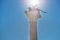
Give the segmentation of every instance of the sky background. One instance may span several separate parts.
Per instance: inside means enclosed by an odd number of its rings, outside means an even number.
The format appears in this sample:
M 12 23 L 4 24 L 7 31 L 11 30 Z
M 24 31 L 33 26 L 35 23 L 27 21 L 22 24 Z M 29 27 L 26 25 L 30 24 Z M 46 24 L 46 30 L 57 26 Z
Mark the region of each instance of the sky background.
M 30 33 L 29 28 L 29 22 L 26 17 L 24 11 L 26 10 L 26 6 L 23 4 L 23 1 L 26 1 L 24 0 L 0 0 L 0 40 L 30 40 L 29 37 L 29 31 Z M 43 10 L 47 12 L 46 14 L 41 12 L 42 17 L 38 22 L 38 28 L 37 26 L 38 30 L 38 40 L 60 40 L 60 0 L 46 0 L 46 4 L 45 7 L 42 7 L 41 10 Z

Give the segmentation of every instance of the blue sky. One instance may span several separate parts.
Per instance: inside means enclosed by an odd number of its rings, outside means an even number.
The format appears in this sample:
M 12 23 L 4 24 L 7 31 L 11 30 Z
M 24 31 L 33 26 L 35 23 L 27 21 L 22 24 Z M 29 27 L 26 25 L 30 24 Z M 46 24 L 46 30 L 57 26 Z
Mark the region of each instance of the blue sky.
M 25 18 L 25 13 L 24 12 L 26 9 L 24 5 L 25 4 L 22 4 L 24 0 L 0 0 L 0 40 L 29 40 L 29 23 L 26 17 Z M 60 40 L 60 0 L 47 0 L 47 2 L 46 7 L 42 8 L 41 9 L 45 11 L 47 11 L 47 13 L 45 14 L 41 12 L 42 17 L 38 22 L 38 28 L 37 26 L 38 30 L 38 40 Z

